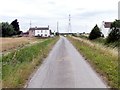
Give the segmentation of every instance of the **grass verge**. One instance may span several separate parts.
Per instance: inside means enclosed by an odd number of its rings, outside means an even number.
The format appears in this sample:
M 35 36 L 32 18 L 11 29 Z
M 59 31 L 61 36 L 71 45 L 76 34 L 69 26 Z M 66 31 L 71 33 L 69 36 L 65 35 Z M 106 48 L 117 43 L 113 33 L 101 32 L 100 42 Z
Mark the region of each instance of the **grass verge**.
M 86 59 L 97 72 L 100 73 L 100 74 L 103 78 L 108 84 L 111 88 L 118 88 L 119 83 L 118 82 L 119 79 L 117 78 L 119 77 L 118 72 L 118 55 L 117 55 L 114 53 L 109 52 L 109 50 L 104 48 L 104 46 L 102 47 L 100 47 L 96 44 L 92 44 L 88 41 L 89 42 L 84 41 L 84 39 L 78 40 L 74 38 L 70 37 L 67 38 L 73 43 L 73 44 L 77 49 Z
M 3 88 L 19 88 L 23 87 L 28 78 L 35 68 L 40 65 L 43 59 L 44 58 L 45 58 L 52 47 L 56 42 L 57 42 L 58 38 L 51 38 L 49 39 L 44 41 L 40 43 L 35 44 L 31 46 L 23 48 L 19 50 L 9 53 L 8 55 L 2 56 L 2 83 Z

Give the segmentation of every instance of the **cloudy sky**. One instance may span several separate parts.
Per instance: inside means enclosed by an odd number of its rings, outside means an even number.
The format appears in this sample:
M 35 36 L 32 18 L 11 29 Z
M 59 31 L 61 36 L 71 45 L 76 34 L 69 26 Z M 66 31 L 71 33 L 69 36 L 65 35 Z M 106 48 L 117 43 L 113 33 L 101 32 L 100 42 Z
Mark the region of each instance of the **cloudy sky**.
M 93 27 L 97 24 L 98 24 L 100 28 L 102 24 L 102 21 L 113 21 L 118 18 L 118 1 L 120 0 L 0 0 L 0 22 L 7 22 L 11 23 L 14 19 L 18 19 L 20 27 L 20 28 L 22 31 L 26 31 L 29 29 L 30 25 L 30 20 L 32 24 L 32 27 L 37 26 L 46 26 L 50 25 L 50 27 L 52 30 L 52 31 L 56 30 L 57 20 L 59 23 L 59 31 L 62 32 L 67 32 L 68 30 L 68 18 L 70 13 L 71 15 L 71 22 L 72 32 L 90 32 Z

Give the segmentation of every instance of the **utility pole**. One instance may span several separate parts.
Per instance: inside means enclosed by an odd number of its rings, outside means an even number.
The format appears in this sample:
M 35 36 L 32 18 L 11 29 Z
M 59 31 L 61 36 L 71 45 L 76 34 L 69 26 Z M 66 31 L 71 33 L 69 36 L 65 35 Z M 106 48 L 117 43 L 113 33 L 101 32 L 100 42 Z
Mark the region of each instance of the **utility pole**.
M 68 28 L 68 33 L 72 33 L 71 24 L 71 15 L 69 13 L 69 17 Z

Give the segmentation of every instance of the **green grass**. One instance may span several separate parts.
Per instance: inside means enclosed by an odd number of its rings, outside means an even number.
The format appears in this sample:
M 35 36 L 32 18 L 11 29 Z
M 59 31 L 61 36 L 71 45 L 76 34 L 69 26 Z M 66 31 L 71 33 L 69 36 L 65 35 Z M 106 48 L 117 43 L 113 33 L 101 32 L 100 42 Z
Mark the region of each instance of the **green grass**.
M 50 39 L 52 38 L 49 39 L 44 41 L 40 43 L 35 44 L 31 46 L 23 48 L 19 50 L 12 52 L 5 56 L 2 56 L 2 79 L 3 87 L 13 88 L 17 87 L 18 88 L 23 87 L 29 76 L 34 69 L 38 66 L 39 66 L 43 59 L 44 58 L 46 57 L 51 48 L 56 42 L 58 39 L 59 38 L 54 38 Z
M 106 49 L 103 50 L 101 46 L 101 48 L 96 47 L 98 46 L 94 44 L 95 45 L 89 45 L 89 43 L 82 41 L 74 39 L 71 37 L 68 38 L 78 50 L 87 60 L 95 70 L 99 73 L 100 73 L 103 78 L 108 84 L 110 86 L 113 88 L 118 88 L 118 75 L 119 77 L 118 72 L 118 59 L 117 55 L 115 55 L 111 53 L 108 53 L 110 52 Z

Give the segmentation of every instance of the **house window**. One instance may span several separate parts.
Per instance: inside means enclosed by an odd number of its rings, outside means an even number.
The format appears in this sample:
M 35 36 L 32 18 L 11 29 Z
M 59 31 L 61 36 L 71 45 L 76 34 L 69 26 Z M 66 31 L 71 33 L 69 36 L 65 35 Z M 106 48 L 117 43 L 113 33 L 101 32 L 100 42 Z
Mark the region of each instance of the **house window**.
M 39 33 L 39 31 L 36 32 Z
M 44 35 L 47 36 L 47 34 Z
M 41 34 L 43 32 L 41 29 Z

